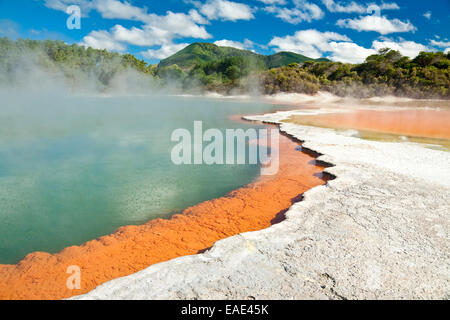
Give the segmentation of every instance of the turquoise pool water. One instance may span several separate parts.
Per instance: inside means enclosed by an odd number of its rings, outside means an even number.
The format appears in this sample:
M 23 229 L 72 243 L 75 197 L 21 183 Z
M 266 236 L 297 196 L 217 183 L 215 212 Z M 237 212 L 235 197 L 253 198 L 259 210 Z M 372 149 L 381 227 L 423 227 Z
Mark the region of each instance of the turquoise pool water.
M 272 111 L 281 107 L 257 102 L 240 102 L 203 98 L 154 96 L 112 97 L 60 96 L 39 94 L 25 95 L 14 93 L 0 93 L 0 264 L 16 263 L 27 254 L 34 251 L 57 252 L 68 246 L 77 245 L 112 232 L 120 226 L 143 223 L 158 217 L 167 217 L 197 203 L 221 196 L 232 190 L 249 183 L 259 175 L 259 168 L 255 165 L 222 166 L 218 165 L 177 166 L 171 163 L 170 154 L 175 143 L 170 141 L 171 132 L 177 128 L 192 129 L 194 120 L 202 120 L 204 128 L 246 128 L 258 125 L 238 123 L 228 119 L 229 115 L 258 113 Z

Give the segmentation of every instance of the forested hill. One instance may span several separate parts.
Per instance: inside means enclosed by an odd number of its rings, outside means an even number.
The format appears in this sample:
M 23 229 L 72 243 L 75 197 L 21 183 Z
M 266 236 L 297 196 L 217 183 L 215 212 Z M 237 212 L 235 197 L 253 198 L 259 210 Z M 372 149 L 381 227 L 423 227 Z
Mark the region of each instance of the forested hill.
M 126 70 L 131 69 L 141 74 L 151 76 L 155 75 L 156 66 L 150 65 L 130 54 L 121 54 L 104 50 L 98 50 L 76 45 L 77 44 L 68 45 L 61 41 L 54 41 L 50 40 L 42 41 L 23 39 L 15 41 L 5 38 L 0 38 L 0 82 L 7 83 L 21 82 L 21 78 L 32 76 L 32 72 L 43 71 L 50 74 L 62 74 L 69 82 L 76 83 L 80 83 L 87 80 L 95 81 L 99 87 L 108 86 L 112 78 L 116 75 Z
M 220 47 L 214 44 L 208 43 L 194 43 L 160 62 L 159 67 L 167 67 L 172 65 L 176 65 L 185 71 L 189 71 L 197 65 L 211 62 L 233 57 L 240 57 L 246 59 L 256 68 L 263 69 L 274 68 L 288 65 L 292 63 L 302 63 L 308 61 L 330 61 L 327 59 L 314 59 L 298 54 L 290 52 L 280 52 L 273 55 L 266 56 L 255 53 L 251 51 L 238 49 L 230 47 Z
M 291 52 L 279 52 L 272 55 L 266 56 L 266 64 L 269 69 L 273 68 L 277 68 L 282 66 L 286 66 L 290 64 L 295 63 L 299 64 L 307 61 L 320 62 L 330 62 L 330 60 L 325 58 L 313 59 L 300 54 L 298 54 Z
M 442 52 L 422 52 L 413 59 L 403 56 L 397 51 L 386 48 L 381 50 L 376 54 L 367 57 L 364 63 L 354 65 L 336 62 L 308 62 L 275 68 L 263 73 L 260 79 L 263 92 L 270 94 L 281 92 L 301 92 L 309 94 L 313 94 L 319 91 L 327 91 L 339 96 L 367 97 L 393 95 L 414 98 L 439 98 L 450 99 L 450 52 L 446 54 Z
M 436 52 L 421 52 L 414 60 L 401 55 L 398 51 L 383 49 L 376 54 L 369 56 L 362 64 L 350 64 L 328 61 L 314 61 L 300 55 L 284 52 L 268 56 L 259 55 L 249 51 L 201 44 L 193 44 L 168 59 L 179 63 L 166 65 L 167 59 L 162 61 L 159 66 L 149 64 L 130 54 L 123 54 L 66 44 L 60 41 L 11 40 L 7 38 L 0 38 L 0 86 L 21 84 L 25 78 L 39 85 L 47 78 L 59 77 L 57 83 L 63 82 L 70 88 L 88 87 L 93 90 L 104 90 L 130 92 L 137 87 L 145 92 L 161 88 L 189 92 L 199 92 L 212 91 L 223 93 L 239 93 L 258 92 L 266 94 L 272 94 L 280 92 L 291 92 L 313 94 L 319 91 L 327 91 L 340 96 L 368 97 L 388 95 L 403 96 L 414 98 L 437 98 L 450 99 L 450 53 Z

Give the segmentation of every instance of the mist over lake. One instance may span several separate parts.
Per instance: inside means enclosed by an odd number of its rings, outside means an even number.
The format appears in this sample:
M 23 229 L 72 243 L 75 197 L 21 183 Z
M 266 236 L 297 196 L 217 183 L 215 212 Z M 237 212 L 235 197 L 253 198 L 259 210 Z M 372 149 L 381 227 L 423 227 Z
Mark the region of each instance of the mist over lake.
M 222 196 L 229 192 L 254 180 L 259 174 L 259 165 L 215 165 L 177 166 L 172 163 L 170 156 L 175 143 L 170 140 L 172 131 L 178 128 L 192 129 L 195 120 L 202 120 L 204 128 L 228 129 L 258 127 L 257 125 L 240 123 L 230 120 L 229 116 L 237 114 L 268 112 L 281 107 L 257 102 L 244 101 L 238 102 L 194 97 L 156 96 L 78 96 L 59 94 L 6 92 L 1 93 L 0 122 L 0 231 L 0 263 L 15 263 L 33 251 L 57 252 L 68 246 L 81 244 L 87 241 L 112 232 L 120 226 L 144 223 L 157 217 L 167 217 L 197 203 Z

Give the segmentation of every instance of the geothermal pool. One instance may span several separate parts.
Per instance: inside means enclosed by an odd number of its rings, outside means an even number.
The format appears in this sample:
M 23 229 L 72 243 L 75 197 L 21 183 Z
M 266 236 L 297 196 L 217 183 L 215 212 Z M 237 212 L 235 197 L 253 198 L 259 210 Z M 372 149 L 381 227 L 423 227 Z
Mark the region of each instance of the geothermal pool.
M 158 217 L 167 217 L 195 204 L 222 196 L 253 181 L 259 174 L 259 165 L 215 165 L 177 166 L 172 163 L 170 156 L 172 148 L 177 143 L 170 141 L 172 130 L 179 128 L 193 129 L 194 120 L 202 120 L 204 128 L 238 128 L 261 127 L 256 124 L 243 124 L 229 119 L 234 114 L 253 114 L 278 110 L 283 107 L 252 101 L 240 102 L 214 99 L 186 97 L 148 96 L 96 97 L 35 94 L 29 95 L 2 92 L 1 96 L 0 123 L 0 264 L 15 264 L 31 252 L 40 251 L 55 253 L 66 247 L 82 243 L 113 232 L 120 226 L 141 224 Z
M 328 109 L 326 113 L 311 115 L 294 115 L 285 121 L 303 125 L 330 128 L 338 130 L 346 130 L 353 129 L 358 131 L 358 136 L 364 139 L 389 142 L 411 142 L 420 144 L 425 147 L 446 150 L 450 150 L 450 110 L 447 102 L 442 102 L 442 108 L 438 107 L 432 108 L 428 108 L 429 101 L 415 101 L 411 103 L 419 106 L 416 108 L 391 108 L 369 109 L 357 108 Z M 431 101 L 435 104 L 441 103 L 440 101 Z

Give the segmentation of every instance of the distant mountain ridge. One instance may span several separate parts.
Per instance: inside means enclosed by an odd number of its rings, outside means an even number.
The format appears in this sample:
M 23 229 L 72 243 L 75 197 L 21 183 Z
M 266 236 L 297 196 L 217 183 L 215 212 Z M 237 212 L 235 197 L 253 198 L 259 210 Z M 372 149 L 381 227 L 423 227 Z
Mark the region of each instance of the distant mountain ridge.
M 193 43 L 168 58 L 161 60 L 158 66 L 161 67 L 167 67 L 173 65 L 177 65 L 182 69 L 187 70 L 192 69 L 196 64 L 220 60 L 226 58 L 239 56 L 254 59 L 256 64 L 261 64 L 270 69 L 288 65 L 292 63 L 302 63 L 308 61 L 331 61 L 325 58 L 315 59 L 291 52 L 279 52 L 275 54 L 266 56 L 252 52 L 253 51 L 239 49 L 231 47 L 223 47 L 208 43 Z

